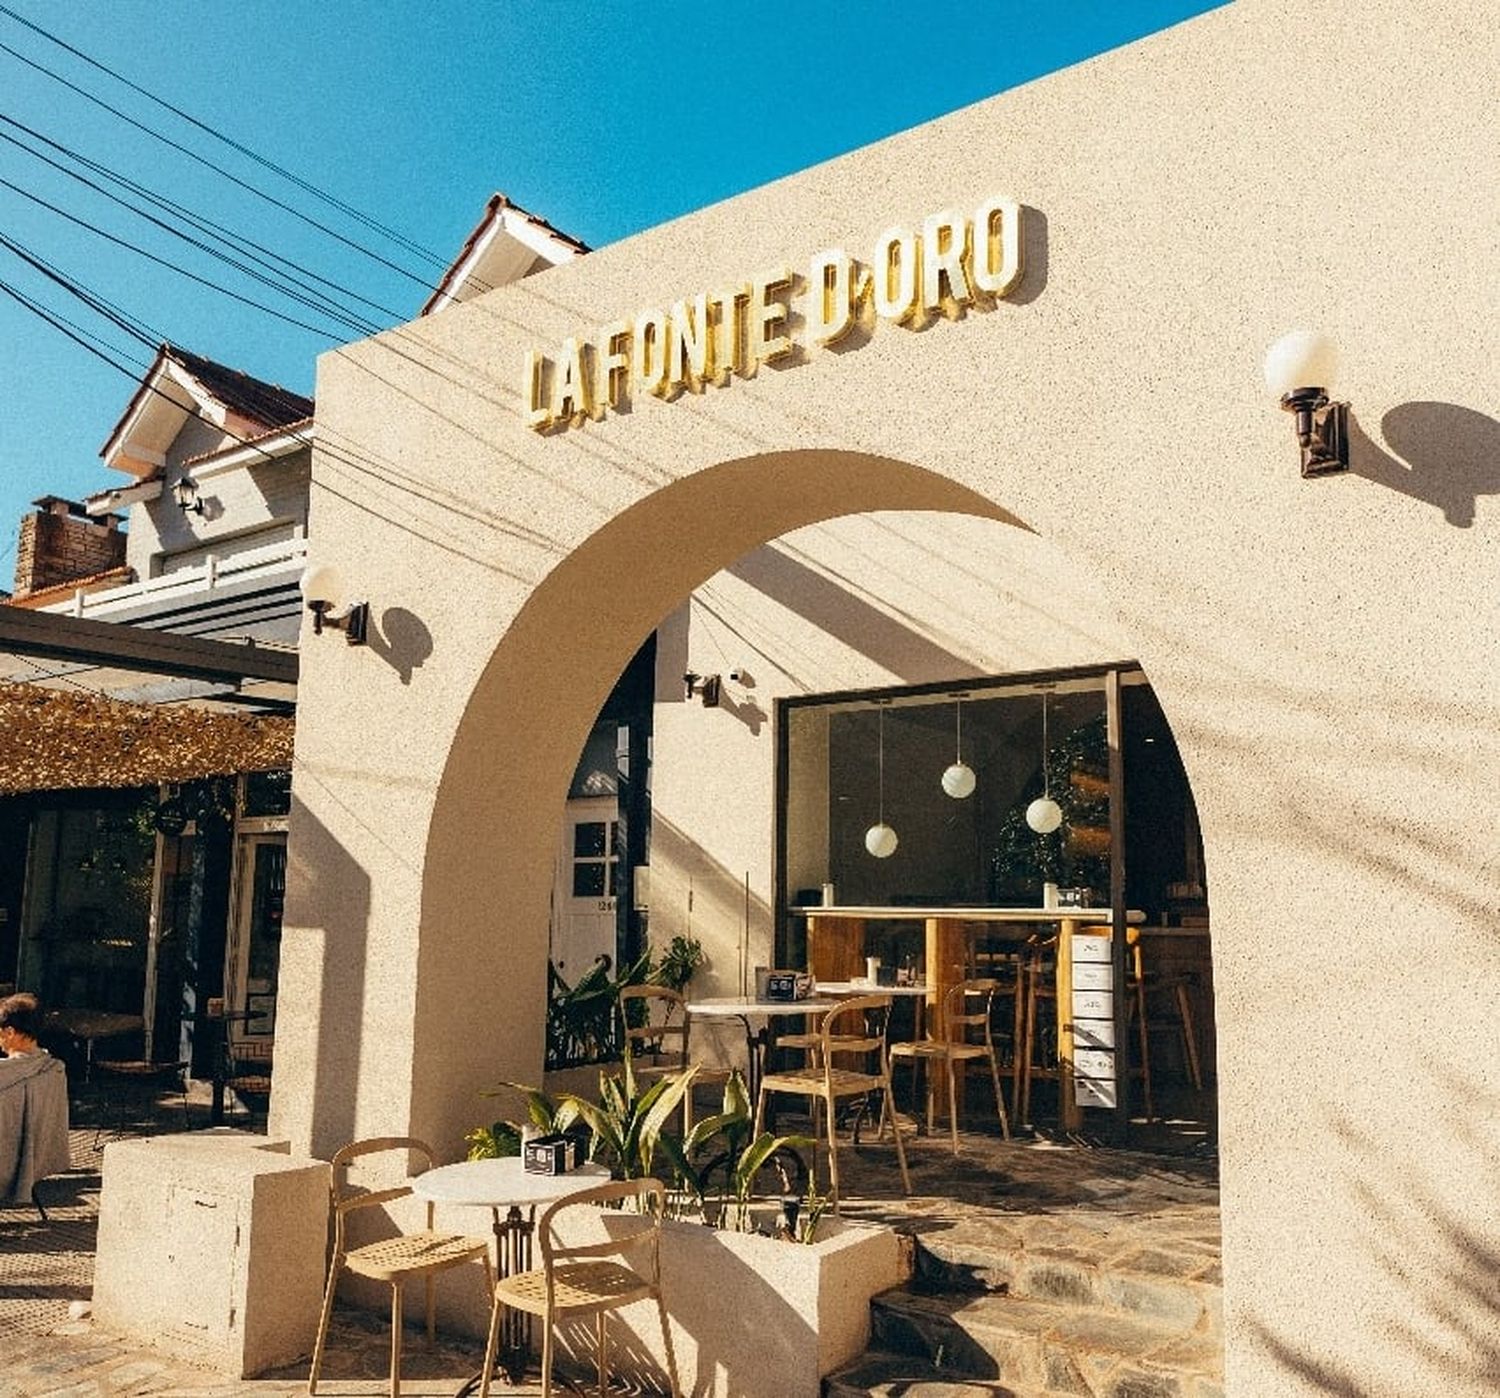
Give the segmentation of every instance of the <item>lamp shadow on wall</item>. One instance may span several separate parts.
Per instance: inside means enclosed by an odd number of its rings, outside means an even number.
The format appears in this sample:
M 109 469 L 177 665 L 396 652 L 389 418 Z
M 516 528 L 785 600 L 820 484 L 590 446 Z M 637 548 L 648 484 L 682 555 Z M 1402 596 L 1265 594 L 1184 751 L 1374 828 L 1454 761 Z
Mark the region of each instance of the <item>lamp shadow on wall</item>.
M 1440 509 L 1448 523 L 1461 529 L 1473 526 L 1479 496 L 1500 494 L 1500 422 L 1483 413 L 1454 404 L 1414 400 L 1391 409 L 1380 421 L 1385 447 L 1374 441 L 1351 416 L 1351 473 Z
M 434 644 L 430 631 L 416 614 L 402 607 L 394 607 L 384 610 L 379 628 L 372 628 L 368 640 L 369 648 L 396 671 L 403 685 L 410 685 L 413 673 L 433 654 Z
M 1462 1392 L 1492 1392 L 1500 1372 L 1500 1306 L 1494 1279 L 1500 1268 L 1500 1241 L 1451 1213 L 1450 1198 L 1432 1184 L 1421 1156 L 1383 1136 L 1367 1122 L 1336 1113 L 1330 1125 L 1344 1152 L 1351 1194 L 1364 1208 L 1370 1266 L 1389 1281 L 1392 1303 L 1407 1306 L 1407 1313 L 1389 1324 L 1391 1341 L 1414 1360 L 1407 1373 L 1423 1372 L 1436 1387 L 1423 1387 L 1420 1377 L 1407 1392 L 1442 1392 L 1450 1384 Z M 1492 1197 L 1499 1183 L 1492 1133 L 1485 1129 L 1500 1113 L 1500 1100 L 1476 1077 L 1436 1063 L 1423 1096 L 1436 1106 L 1431 1126 L 1433 1137 L 1460 1141 L 1474 1165 L 1466 1174 L 1474 1198 Z M 1347 1359 L 1311 1350 L 1260 1317 L 1251 1316 L 1250 1325 L 1258 1341 L 1287 1372 L 1338 1398 L 1358 1398 L 1383 1389 L 1380 1377 L 1361 1370 L 1357 1352 Z M 1425 1285 L 1415 1285 L 1414 1272 L 1425 1273 Z

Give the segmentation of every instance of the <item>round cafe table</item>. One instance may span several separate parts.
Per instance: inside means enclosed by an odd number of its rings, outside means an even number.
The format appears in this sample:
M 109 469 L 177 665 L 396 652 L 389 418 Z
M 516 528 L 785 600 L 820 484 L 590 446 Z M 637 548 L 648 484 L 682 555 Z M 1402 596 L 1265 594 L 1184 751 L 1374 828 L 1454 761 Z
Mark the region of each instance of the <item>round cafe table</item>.
M 590 1161 L 569 1172 L 553 1175 L 526 1172 L 519 1156 L 458 1162 L 430 1170 L 411 1180 L 412 1194 L 436 1204 L 490 1207 L 496 1243 L 496 1270 L 501 1278 L 531 1269 L 536 1208 L 601 1184 L 611 1179 L 609 1168 Z M 532 1339 L 530 1314 L 508 1309 L 503 1317 L 499 1361 L 505 1379 L 513 1385 L 522 1382 Z M 476 1374 L 458 1391 L 461 1395 L 477 1390 L 483 1374 Z

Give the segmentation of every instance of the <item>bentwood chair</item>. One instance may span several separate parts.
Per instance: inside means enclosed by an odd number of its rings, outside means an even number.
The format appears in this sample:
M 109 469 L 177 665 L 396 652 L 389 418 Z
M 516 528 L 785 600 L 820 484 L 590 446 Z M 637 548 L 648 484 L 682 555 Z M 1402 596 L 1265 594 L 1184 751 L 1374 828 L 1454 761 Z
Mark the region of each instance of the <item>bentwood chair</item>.
M 633 1070 L 638 1081 L 646 1081 L 683 1072 L 692 1064 L 691 1049 L 692 1022 L 683 995 L 667 987 L 638 985 L 621 988 L 619 998 L 625 1048 L 631 1057 Z M 729 1081 L 730 1069 L 699 1065 L 694 1085 L 721 1085 Z M 683 1098 L 683 1133 L 692 1128 L 692 1094 L 690 1090 Z
M 543 1318 L 542 1398 L 551 1398 L 556 1322 L 570 1316 L 595 1315 L 599 1394 L 604 1397 L 608 1383 L 607 1312 L 643 1300 L 655 1300 L 662 1333 L 672 1398 L 680 1398 L 680 1386 L 660 1275 L 659 1236 L 666 1195 L 662 1183 L 652 1178 L 611 1182 L 567 1196 L 544 1210 L 538 1228 L 543 1267 L 503 1277 L 495 1287 L 479 1398 L 488 1398 L 503 1307 L 507 1307 Z M 607 1236 L 603 1241 L 577 1243 L 560 1236 L 559 1221 L 571 1211 L 579 1221 L 590 1212 L 596 1215 Z M 620 1205 L 634 1200 L 635 1211 L 600 1211 L 599 1205 Z
M 822 1121 L 827 1122 L 832 1204 L 836 1214 L 839 1210 L 839 1179 L 837 1153 L 837 1102 L 842 1098 L 863 1097 L 876 1090 L 883 1093 L 882 1114 L 891 1120 L 904 1191 L 910 1195 L 911 1189 L 899 1120 L 895 1116 L 884 1030 L 891 1006 L 890 997 L 875 995 L 848 999 L 826 1013 L 822 1021 L 817 1062 L 801 1068 L 766 1074 L 761 1081 L 757 1099 L 754 1135 L 762 1133 L 768 1092 L 803 1096 L 811 1100 L 814 1133 L 822 1134 Z M 835 1061 L 852 1057 L 864 1064 L 860 1067 L 839 1067 Z M 875 1068 L 868 1067 L 873 1055 Z
M 920 1041 L 894 1043 L 889 1049 L 892 1064 L 903 1059 L 912 1063 L 914 1079 L 918 1062 L 927 1064 L 927 1119 L 929 1136 L 934 1128 L 935 1070 L 940 1062 L 946 1069 L 950 1131 L 954 1155 L 959 1151 L 955 1064 L 981 1058 L 988 1061 L 1003 1138 L 1010 1140 L 1010 1128 L 991 1028 L 991 1012 L 995 994 L 1002 989 L 1000 980 L 988 977 L 967 979 L 951 986 L 944 996 L 937 1036 Z M 977 1029 L 982 1042 L 974 1042 L 969 1035 Z M 976 1000 L 979 1007 L 970 1008 Z
M 1195 1090 L 1202 1091 L 1203 1082 L 1190 992 L 1193 976 L 1185 972 L 1161 975 L 1146 971 L 1139 932 L 1134 926 L 1127 930 L 1128 964 L 1128 1018 L 1134 1023 L 1138 1038 L 1139 1062 L 1134 1069 L 1142 1078 L 1145 1115 L 1148 1121 L 1157 1121 L 1151 1063 L 1150 1035 L 1156 1027 L 1148 1019 L 1148 994 L 1169 994 L 1180 1034 L 1189 1078 Z
M 477 1259 L 484 1267 L 487 1297 L 494 1287 L 489 1256 L 490 1240 L 433 1231 L 434 1204 L 428 1201 L 426 1231 L 386 1238 L 354 1248 L 347 1247 L 346 1218 L 357 1210 L 380 1206 L 412 1194 L 408 1183 L 369 1191 L 350 1185 L 346 1176 L 351 1160 L 384 1151 L 406 1151 L 425 1158 L 422 1170 L 432 1167 L 434 1151 L 421 1140 L 405 1137 L 383 1137 L 354 1142 L 338 1150 L 332 1158 L 330 1191 L 333 1222 L 333 1249 L 308 1381 L 308 1394 L 315 1394 L 339 1275 L 346 1271 L 388 1284 L 392 1288 L 390 1398 L 399 1398 L 404 1284 L 415 1278 L 423 1278 L 426 1288 L 426 1328 L 429 1348 L 435 1339 L 435 1275 L 440 1271 Z

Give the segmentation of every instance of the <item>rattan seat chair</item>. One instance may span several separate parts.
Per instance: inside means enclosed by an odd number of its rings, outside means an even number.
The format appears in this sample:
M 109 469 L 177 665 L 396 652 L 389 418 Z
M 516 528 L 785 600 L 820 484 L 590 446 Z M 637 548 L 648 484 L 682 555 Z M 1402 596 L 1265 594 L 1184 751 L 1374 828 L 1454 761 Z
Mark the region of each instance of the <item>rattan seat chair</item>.
M 431 1147 L 412 1137 L 381 1137 L 355 1142 L 341 1148 L 332 1158 L 330 1191 L 333 1222 L 333 1248 L 308 1381 L 308 1394 L 315 1394 L 339 1275 L 346 1271 L 388 1284 L 392 1288 L 390 1398 L 399 1398 L 404 1284 L 415 1278 L 423 1278 L 426 1288 L 426 1328 L 429 1347 L 435 1339 L 435 1274 L 473 1259 L 483 1262 L 487 1297 L 494 1286 L 489 1254 L 489 1239 L 433 1231 L 434 1204 L 428 1201 L 426 1231 L 386 1238 L 353 1248 L 346 1247 L 346 1218 L 356 1210 L 379 1206 L 412 1194 L 408 1184 L 366 1191 L 348 1186 L 346 1174 L 350 1160 L 379 1152 L 402 1150 L 425 1157 L 424 1170 L 431 1167 L 434 1157 Z
M 883 1093 L 882 1120 L 890 1118 L 905 1193 L 910 1195 L 911 1189 L 900 1125 L 894 1110 L 884 1028 L 892 1006 L 888 996 L 872 995 L 848 999 L 827 1012 L 822 1021 L 817 1062 L 802 1068 L 766 1074 L 761 1080 L 757 1099 L 754 1131 L 757 1138 L 763 1130 L 767 1093 L 798 1095 L 811 1099 L 814 1134 L 821 1135 L 827 1121 L 831 1198 L 836 1214 L 840 1209 L 837 1149 L 837 1103 L 842 1098 L 863 1097 L 876 1090 Z M 836 1059 L 866 1059 L 866 1067 L 856 1068 L 836 1066 Z M 867 1063 L 873 1054 L 876 1066 L 872 1072 Z M 826 1111 L 817 1111 L 820 1102 Z
M 606 1394 L 608 1375 L 607 1312 L 643 1300 L 655 1300 L 662 1332 L 672 1397 L 679 1398 L 680 1388 L 668 1318 L 660 1282 L 659 1233 L 666 1195 L 662 1183 L 652 1178 L 610 1182 L 566 1197 L 546 1208 L 537 1228 L 543 1266 L 500 1279 L 495 1288 L 479 1398 L 488 1398 L 503 1308 L 507 1307 L 540 1317 L 543 1323 L 542 1362 L 542 1398 L 551 1398 L 556 1322 L 563 1317 L 595 1315 L 599 1393 Z M 634 1199 L 639 1213 L 610 1211 L 604 1215 L 607 1240 L 572 1244 L 557 1236 L 556 1220 L 570 1209 L 599 1211 L 599 1205 L 618 1205 Z M 642 1257 L 633 1267 L 625 1262 L 637 1253 Z
M 938 1033 L 942 1037 L 892 1044 L 889 1051 L 893 1066 L 899 1060 L 912 1062 L 914 1078 L 918 1061 L 927 1063 L 927 1119 L 929 1136 L 934 1128 L 935 1070 L 939 1063 L 945 1064 L 948 1090 L 948 1108 L 953 1154 L 959 1153 L 955 1064 L 981 1058 L 988 1061 L 1003 1138 L 1010 1140 L 1010 1126 L 999 1076 L 998 1060 L 992 1036 L 991 1015 L 993 1000 L 1003 984 L 993 977 L 964 979 L 950 987 L 944 996 Z M 971 1041 L 968 1034 L 975 1029 L 982 1030 L 982 1042 Z M 978 1010 L 970 1010 L 970 1000 L 977 998 L 982 1002 Z

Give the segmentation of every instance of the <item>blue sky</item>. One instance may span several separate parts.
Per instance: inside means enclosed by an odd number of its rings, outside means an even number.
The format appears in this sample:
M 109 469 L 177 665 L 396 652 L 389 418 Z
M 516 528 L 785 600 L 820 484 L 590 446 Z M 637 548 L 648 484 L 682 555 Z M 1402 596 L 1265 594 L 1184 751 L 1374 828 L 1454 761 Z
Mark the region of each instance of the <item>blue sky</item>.
M 0 77 L 0 233 L 181 346 L 302 392 L 311 392 L 316 354 L 358 334 L 297 306 L 130 213 L 14 144 L 52 140 L 380 305 L 358 307 L 381 327 L 412 316 L 425 297 L 421 283 L 454 255 L 495 189 L 596 247 L 914 125 L 1216 7 L 1202 0 L 987 3 L 932 8 L 884 3 L 543 3 L 248 0 L 234 5 L 167 0 L 0 0 Z M 0 292 L 0 586 L 9 586 L 17 522 L 42 493 L 77 497 L 124 481 L 96 455 L 132 393 L 132 382 Z M 431 257 L 389 243 L 37 34 L 6 9 L 401 234 Z M 149 352 L 0 246 L 0 283 L 107 339 L 113 359 L 149 359 Z M 28 65 L 36 63 L 403 269 L 396 271 L 239 187 Z M 296 327 L 111 242 L 65 217 L 69 215 L 326 332 Z

